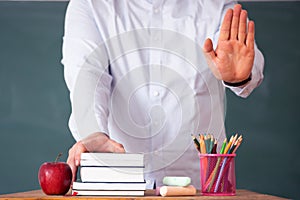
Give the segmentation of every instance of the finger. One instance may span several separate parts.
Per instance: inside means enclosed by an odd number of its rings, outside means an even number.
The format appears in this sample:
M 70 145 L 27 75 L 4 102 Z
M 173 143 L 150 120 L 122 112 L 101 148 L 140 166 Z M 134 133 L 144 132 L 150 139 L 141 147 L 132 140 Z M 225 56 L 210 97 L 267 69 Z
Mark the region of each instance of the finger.
M 215 76 L 216 78 L 221 80 L 221 77 L 215 64 L 216 56 L 216 54 L 213 48 L 213 45 L 211 40 L 210 39 L 206 39 L 203 49 L 203 51 L 205 58 L 207 62 L 208 67 L 209 67 Z
M 119 143 L 111 139 L 109 139 L 107 146 L 107 151 L 110 152 L 116 152 L 121 153 L 125 152 L 125 150 L 122 144 Z
M 211 52 L 213 50 L 213 46 L 212 41 L 210 38 L 207 38 L 205 41 L 203 48 L 204 52 Z
M 246 36 L 247 26 L 247 12 L 246 10 L 242 10 L 240 15 L 239 26 L 238 39 L 241 43 L 245 43 Z
M 247 45 L 250 49 L 254 49 L 254 45 L 255 29 L 255 25 L 253 21 L 249 21 L 248 26 L 248 32 L 246 40 L 246 47 Z
M 231 9 L 229 9 L 226 13 L 224 18 L 222 24 L 220 32 L 219 41 L 224 41 L 229 39 L 230 35 L 230 30 L 233 13 L 233 10 Z
M 119 143 L 115 145 L 115 147 L 114 152 L 121 153 L 125 153 L 125 149 L 123 145 Z
M 76 143 L 76 146 L 74 156 L 75 164 L 77 168 L 80 164 L 81 153 L 83 153 L 87 151 L 84 145 L 81 141 L 80 141 Z
M 208 40 L 207 38 L 204 44 L 203 49 L 203 50 L 206 55 L 209 59 L 214 60 L 216 56 L 213 48 L 212 40 L 208 38 Z
M 239 30 L 239 22 L 241 10 L 241 6 L 240 4 L 236 4 L 234 7 L 232 20 L 231 25 L 230 35 L 230 39 L 236 40 L 237 39 L 237 35 Z
M 72 185 L 73 183 L 74 181 L 75 183 L 77 176 L 77 171 L 78 167 L 77 166 L 73 166 L 72 168 L 71 166 L 72 174 Z
M 67 164 L 70 166 L 72 173 L 72 183 L 76 180 L 77 168 L 75 164 L 74 150 L 72 147 L 69 151 L 69 155 L 67 160 Z

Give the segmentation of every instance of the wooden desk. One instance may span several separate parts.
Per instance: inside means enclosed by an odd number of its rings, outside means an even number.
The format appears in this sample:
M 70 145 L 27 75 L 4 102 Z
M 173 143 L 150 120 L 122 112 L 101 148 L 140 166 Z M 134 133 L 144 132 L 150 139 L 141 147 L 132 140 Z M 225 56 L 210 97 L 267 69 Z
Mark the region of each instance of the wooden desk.
M 237 190 L 236 196 L 229 196 L 225 197 L 215 196 L 201 196 L 199 192 L 196 196 L 169 197 L 155 196 L 155 192 L 152 190 L 147 190 L 144 197 L 134 197 L 106 196 L 67 196 L 69 195 L 63 196 L 48 196 L 44 194 L 41 190 L 35 190 L 33 191 L 23 192 L 10 194 L 0 195 L 0 200 L 15 200 L 19 199 L 26 200 L 77 200 L 75 199 L 84 200 L 104 199 L 111 200 L 136 200 L 151 199 L 155 200 L 166 199 L 171 200 L 169 199 L 178 200 L 189 200 L 193 199 L 197 200 L 212 199 L 210 200 L 221 199 L 228 199 L 235 200 L 233 199 L 246 200 L 250 199 L 255 200 L 282 200 L 286 198 L 282 198 L 270 195 L 256 193 L 251 191 L 245 190 Z

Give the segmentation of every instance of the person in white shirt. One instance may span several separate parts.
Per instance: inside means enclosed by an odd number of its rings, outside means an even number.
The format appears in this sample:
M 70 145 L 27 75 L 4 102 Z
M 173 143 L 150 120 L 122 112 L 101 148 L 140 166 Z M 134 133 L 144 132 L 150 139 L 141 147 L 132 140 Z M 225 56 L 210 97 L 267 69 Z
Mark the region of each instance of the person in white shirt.
M 210 133 L 221 143 L 225 137 L 224 119 L 225 115 L 225 88 L 230 88 L 237 96 L 246 97 L 263 81 L 264 57 L 255 44 L 254 32 L 254 22 L 248 19 L 247 11 L 233 0 L 132 0 L 128 1 L 106 0 L 70 0 L 66 13 L 62 63 L 65 71 L 65 80 L 70 92 L 72 111 L 69 122 L 70 129 L 77 142 L 70 148 L 67 163 L 71 166 L 74 180 L 80 161 L 80 154 L 87 151 L 100 152 L 124 152 L 145 153 L 145 179 L 156 179 L 157 185 L 161 185 L 163 176 L 190 176 L 195 187 L 200 188 L 199 165 L 199 157 L 192 143 L 191 134 Z

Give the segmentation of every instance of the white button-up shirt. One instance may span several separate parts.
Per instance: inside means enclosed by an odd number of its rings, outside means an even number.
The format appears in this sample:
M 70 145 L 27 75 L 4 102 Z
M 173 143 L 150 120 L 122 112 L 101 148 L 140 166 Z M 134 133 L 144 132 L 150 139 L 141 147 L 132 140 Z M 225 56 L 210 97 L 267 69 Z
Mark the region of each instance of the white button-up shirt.
M 145 174 L 146 178 L 156 179 L 158 185 L 161 185 L 162 178 L 167 175 L 182 176 L 190 176 L 194 185 L 200 188 L 199 167 L 199 159 L 191 138 L 191 134 L 212 134 L 221 143 L 225 136 L 224 122 L 225 114 L 225 85 L 214 77 L 207 65 L 203 56 L 201 48 L 206 38 L 211 38 L 216 47 L 222 19 L 227 9 L 233 7 L 236 2 L 228 0 L 77 0 L 71 0 L 66 13 L 62 63 L 65 68 L 65 80 L 70 92 L 70 96 L 72 104 L 72 112 L 69 123 L 70 129 L 74 137 L 77 141 L 94 132 L 104 132 L 117 142 L 122 143 L 128 152 L 139 152 L 145 154 Z M 261 53 L 255 46 L 255 59 L 252 74 L 252 79 L 245 87 L 230 88 L 233 92 L 242 97 L 246 97 L 259 85 L 263 78 L 263 69 L 264 61 Z

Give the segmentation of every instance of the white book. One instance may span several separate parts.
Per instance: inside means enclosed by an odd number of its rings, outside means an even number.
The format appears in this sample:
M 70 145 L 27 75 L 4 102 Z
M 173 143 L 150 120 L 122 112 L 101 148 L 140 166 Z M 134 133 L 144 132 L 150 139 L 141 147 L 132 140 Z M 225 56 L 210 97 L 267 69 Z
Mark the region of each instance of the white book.
M 128 161 L 124 162 L 124 161 L 121 162 L 117 160 L 107 160 L 103 161 L 99 160 L 81 160 L 80 162 L 80 166 L 109 166 L 120 167 L 118 166 L 127 167 L 144 167 L 144 163 L 138 160 L 134 161 Z
M 80 173 L 81 181 L 84 182 L 144 182 L 144 168 L 140 167 L 81 167 L 80 169 Z
M 88 182 L 73 182 L 72 189 L 75 190 L 146 190 L 146 182 L 127 182 L 123 183 L 115 182 L 111 183 L 103 182 L 92 182 L 94 183 Z
M 132 166 L 143 167 L 144 165 L 144 156 L 143 154 L 133 153 L 83 153 L 81 154 L 81 158 L 80 165 L 83 166 Z
M 140 190 L 139 192 L 138 190 L 136 191 L 129 190 L 125 191 L 118 191 L 100 190 L 94 190 L 96 191 L 90 190 L 72 190 L 72 195 L 78 195 L 95 196 L 144 196 L 144 191 Z

